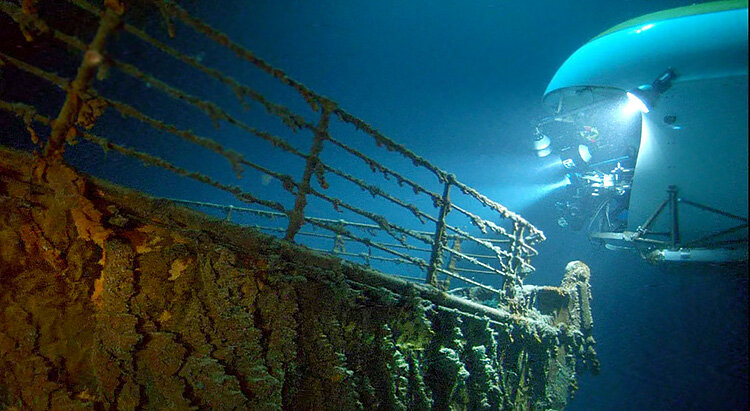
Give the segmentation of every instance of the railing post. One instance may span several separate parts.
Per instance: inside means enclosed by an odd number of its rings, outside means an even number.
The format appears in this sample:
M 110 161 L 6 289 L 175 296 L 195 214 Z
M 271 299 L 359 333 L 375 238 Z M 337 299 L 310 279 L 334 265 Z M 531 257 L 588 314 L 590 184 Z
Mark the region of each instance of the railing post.
M 522 244 L 525 227 L 517 222 L 514 222 L 514 233 L 511 248 L 511 261 L 509 261 L 509 265 L 515 280 L 519 285 L 523 285 L 523 278 L 521 275 L 523 263 L 522 252 Z
M 74 127 L 83 103 L 83 97 L 91 85 L 98 68 L 104 61 L 104 49 L 109 36 L 119 27 L 121 10 L 119 11 L 107 6 L 100 19 L 99 26 L 93 40 L 88 46 L 77 72 L 76 76 L 68 88 L 66 98 L 56 119 L 52 122 L 50 138 L 44 152 L 47 157 L 58 157 L 62 155 L 66 141 L 70 136 L 70 130 Z
M 330 109 L 323 105 L 321 117 L 314 132 L 314 137 L 311 149 L 307 157 L 305 168 L 301 182 L 297 186 L 298 190 L 296 195 L 294 208 L 288 211 L 289 221 L 285 237 L 285 240 L 293 241 L 295 236 L 304 223 L 304 209 L 306 205 L 306 196 L 310 189 L 310 181 L 319 162 L 319 155 L 323 147 L 323 143 L 327 138 L 330 115 Z
M 520 277 L 518 275 L 518 246 L 518 237 L 521 230 L 518 222 L 514 222 L 512 235 L 509 249 L 510 255 L 508 262 L 508 276 L 504 278 L 503 287 L 505 294 L 508 298 L 515 298 L 516 292 L 516 287 L 521 285 Z
M 442 264 L 442 256 L 443 244 L 445 241 L 445 230 L 446 224 L 445 219 L 450 209 L 450 183 L 446 181 L 442 198 L 442 202 L 436 224 L 436 229 L 426 280 L 427 284 L 434 286 L 437 286 L 437 270 Z
M 453 253 L 451 253 L 449 257 L 448 265 L 448 269 L 449 271 L 453 271 L 455 272 L 456 265 L 456 261 L 457 259 Z M 455 237 L 453 241 L 453 244 L 452 249 L 455 251 L 460 252 L 461 250 L 461 240 L 459 237 Z
M 676 249 L 678 244 L 680 243 L 679 222 L 678 207 L 678 196 L 677 198 L 678 191 L 676 185 L 670 185 L 667 190 L 669 198 L 670 214 L 671 219 L 670 230 L 670 245 L 672 249 Z

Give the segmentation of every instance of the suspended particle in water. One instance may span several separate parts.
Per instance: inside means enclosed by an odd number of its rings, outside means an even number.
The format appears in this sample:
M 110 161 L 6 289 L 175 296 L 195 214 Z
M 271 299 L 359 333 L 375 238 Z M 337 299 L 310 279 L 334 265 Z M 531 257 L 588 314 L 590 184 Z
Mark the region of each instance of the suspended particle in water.
M 263 174 L 261 177 L 261 184 L 264 186 L 268 186 L 271 182 L 273 177 L 267 174 Z

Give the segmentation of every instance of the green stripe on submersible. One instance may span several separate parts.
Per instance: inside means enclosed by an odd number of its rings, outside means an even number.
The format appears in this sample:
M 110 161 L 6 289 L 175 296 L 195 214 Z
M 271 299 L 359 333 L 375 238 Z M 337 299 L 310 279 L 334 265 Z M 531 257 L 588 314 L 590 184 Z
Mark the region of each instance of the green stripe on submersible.
M 724 0 L 722 1 L 710 2 L 675 8 L 647 14 L 621 23 L 601 33 L 592 39 L 591 41 L 607 35 L 621 30 L 646 24 L 670 19 L 702 14 L 707 14 L 717 12 L 744 8 L 748 8 L 748 0 Z

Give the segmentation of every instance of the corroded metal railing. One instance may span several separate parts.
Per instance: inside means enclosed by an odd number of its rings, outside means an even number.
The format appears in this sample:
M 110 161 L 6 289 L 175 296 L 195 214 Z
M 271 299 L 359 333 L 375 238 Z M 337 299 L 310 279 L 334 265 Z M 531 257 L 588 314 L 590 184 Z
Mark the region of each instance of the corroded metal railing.
M 327 234 L 310 231 L 299 231 L 297 235 L 306 236 L 331 240 L 331 247 L 326 249 L 322 248 L 312 248 L 317 251 L 321 251 L 341 256 L 355 257 L 361 259 L 367 267 L 371 267 L 371 260 L 383 261 L 407 265 L 412 263 L 402 258 L 394 257 L 385 257 L 374 255 L 372 247 L 367 247 L 366 251 L 357 253 L 347 251 L 347 244 L 353 241 L 338 234 Z M 246 213 L 262 216 L 270 220 L 277 218 L 284 218 L 287 214 L 271 211 L 230 205 L 180 199 L 170 198 L 165 200 L 200 208 L 212 208 L 223 212 L 225 221 L 232 221 L 233 216 L 239 213 Z M 323 223 L 355 228 L 373 232 L 381 230 L 380 226 L 372 224 L 305 216 L 305 220 L 314 223 Z M 456 267 L 457 257 L 451 254 L 448 264 L 448 270 L 453 273 L 460 272 L 472 274 L 493 274 L 493 271 L 481 269 Z M 421 247 L 409 244 L 395 243 L 381 244 L 396 249 L 403 249 L 412 252 L 432 253 L 432 248 Z M 462 236 L 447 234 L 446 239 L 451 242 L 450 252 L 461 252 Z M 254 224 L 253 227 L 261 231 L 277 233 L 285 233 L 286 229 L 268 225 Z M 497 257 L 491 254 L 481 254 L 463 253 L 467 256 L 475 258 L 481 261 L 491 261 Z M 481 238 L 482 240 L 495 244 L 507 244 L 510 240 L 502 239 Z M 429 236 L 433 233 L 424 231 L 417 231 L 416 234 Z M 406 277 L 416 281 L 425 282 L 425 278 Z
M 15 113 L 25 124 L 34 141 L 39 139 L 34 123 L 48 125 L 51 131 L 44 150 L 46 156 L 60 159 L 67 143 L 78 137 L 102 147 L 162 168 L 230 193 L 243 202 L 269 208 L 252 212 L 288 219 L 286 227 L 258 227 L 281 232 L 286 240 L 294 241 L 297 236 L 310 234 L 300 230 L 306 224 L 324 229 L 325 237 L 334 241 L 333 254 L 347 255 L 339 245 L 342 239 L 363 244 L 370 252 L 368 257 L 356 252 L 352 257 L 374 258 L 413 265 L 423 270 L 427 284 L 438 285 L 438 275 L 443 274 L 493 291 L 497 290 L 460 274 L 464 272 L 498 275 L 504 278 L 506 286 L 520 285 L 525 275 L 534 270 L 529 260 L 537 253 L 532 245 L 544 239 L 544 234 L 520 216 L 491 200 L 341 108 L 333 101 L 316 93 L 172 2 L 157 0 L 151 2 L 166 20 L 170 37 L 175 37 L 175 25 L 179 24 L 231 51 L 239 60 L 250 64 L 300 95 L 318 119 L 311 121 L 219 70 L 206 66 L 200 59 L 173 47 L 123 20 L 124 5 L 116 0 L 106 1 L 104 10 L 83 0 L 68 0 L 87 18 L 98 16 L 98 29 L 90 44 L 57 29 L 24 2 L 23 7 L 6 0 L 0 0 L 0 10 L 15 22 L 28 40 L 43 37 L 82 53 L 77 73 L 73 81 L 12 56 L 12 51 L 0 50 L 0 65 L 9 64 L 65 91 L 65 101 L 55 119 L 42 115 L 33 104 L 0 100 L 0 109 Z M 156 118 L 123 101 L 107 96 L 94 88 L 97 72 L 113 68 L 179 102 L 197 109 L 215 124 L 226 123 L 304 161 L 304 172 L 299 180 L 281 170 L 273 170 L 248 159 L 240 152 L 224 147 L 214 140 Z M 222 156 L 238 174 L 247 167 L 279 181 L 294 198 L 294 205 L 288 207 L 278 201 L 267 199 L 199 172 L 185 169 L 157 156 L 116 143 L 90 131 L 97 119 L 110 108 L 126 118 L 170 134 Z M 141 42 L 229 88 L 247 110 L 253 101 L 293 131 L 312 132 L 312 143 L 309 151 L 303 152 L 281 137 L 249 124 L 213 102 L 202 99 L 106 52 L 107 41 L 119 41 L 111 35 L 123 31 Z M 380 146 L 436 177 L 442 192 L 432 190 L 332 135 L 333 121 L 353 126 Z M 329 174 L 409 212 L 421 224 L 434 224 L 433 231 L 417 230 L 391 222 L 385 216 L 352 204 L 327 192 Z M 426 212 L 411 202 L 323 161 L 320 155 L 329 145 L 364 163 L 375 174 L 410 188 L 414 195 L 429 198 L 436 209 L 435 213 Z M 312 217 L 306 203 L 311 196 L 328 203 L 337 211 L 345 210 L 372 223 L 360 223 Z M 508 229 L 452 201 L 451 195 L 464 195 L 479 208 L 488 208 L 496 219 L 510 223 Z M 481 238 L 447 222 L 451 215 L 461 215 L 486 236 L 492 234 L 500 239 Z M 396 240 L 397 244 L 379 242 L 374 236 L 358 235 L 352 228 L 378 229 Z M 490 255 L 468 253 L 461 250 L 461 242 L 489 251 Z M 227 210 L 245 211 L 238 207 L 212 204 Z M 372 256 L 373 249 L 381 251 L 391 257 Z M 419 257 L 417 251 L 428 254 L 425 258 Z M 457 262 L 471 266 L 458 268 Z

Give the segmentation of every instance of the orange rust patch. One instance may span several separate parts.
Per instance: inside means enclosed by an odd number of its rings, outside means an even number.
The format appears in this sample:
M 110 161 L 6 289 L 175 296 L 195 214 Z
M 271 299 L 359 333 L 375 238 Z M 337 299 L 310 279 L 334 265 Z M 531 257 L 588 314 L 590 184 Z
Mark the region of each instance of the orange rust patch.
M 171 235 L 172 239 L 175 244 L 187 244 L 191 242 L 191 240 L 177 233 L 172 232 Z
M 194 262 L 194 258 L 180 258 L 182 259 L 177 259 L 172 262 L 169 272 L 170 276 L 167 280 L 173 281 L 180 277 L 189 266 Z
M 26 127 L 27 131 L 30 133 L 30 137 L 33 144 L 38 145 L 40 141 L 39 137 L 29 122 L 28 124 L 27 122 Z
M 163 237 L 157 234 L 163 234 L 163 231 L 152 225 L 146 225 L 135 228 L 135 230 L 128 233 L 127 235 L 134 247 L 136 253 L 141 254 L 147 253 L 152 251 L 156 251 L 162 248 Z
M 91 296 L 91 300 L 97 308 L 101 309 L 103 302 L 103 297 L 102 299 L 104 289 L 103 285 L 104 281 L 103 277 L 98 277 L 94 282 L 94 290 Z
M 83 239 L 92 241 L 104 249 L 104 241 L 112 234 L 111 230 L 105 228 L 100 224 L 102 213 L 95 209 L 92 203 L 81 201 L 79 203 L 80 207 L 71 209 L 70 212 L 77 230 L 79 236 Z
M 89 401 L 94 401 L 98 400 L 97 396 L 88 392 L 89 391 L 83 391 L 79 393 L 78 393 L 76 397 L 82 400 Z
M 161 324 L 162 323 L 169 321 L 172 317 L 172 314 L 167 310 L 165 310 L 159 315 L 158 320 Z
M 137 230 L 128 230 L 122 232 L 122 236 L 128 239 L 130 243 L 133 247 L 136 253 L 144 253 L 150 251 L 150 250 L 145 244 L 148 238 L 147 235 Z

